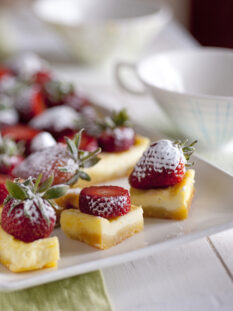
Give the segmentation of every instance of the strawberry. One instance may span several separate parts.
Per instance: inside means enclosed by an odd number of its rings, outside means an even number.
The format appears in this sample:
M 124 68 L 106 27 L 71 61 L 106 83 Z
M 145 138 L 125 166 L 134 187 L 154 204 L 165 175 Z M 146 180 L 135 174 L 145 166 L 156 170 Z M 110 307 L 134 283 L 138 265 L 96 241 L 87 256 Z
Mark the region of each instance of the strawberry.
M 32 119 L 29 125 L 33 127 L 34 128 L 46 131 L 52 134 L 56 139 L 61 136 L 68 130 L 73 130 L 71 131 L 76 132 L 81 119 L 80 114 L 70 107 L 64 106 L 59 106 L 57 107 L 53 107 L 49 109 L 48 109 L 38 116 Z
M 85 172 L 80 170 L 83 168 L 92 166 L 100 160 L 95 156 L 102 150 L 98 149 L 92 152 L 84 151 L 79 149 L 81 138 L 82 130 L 76 134 L 73 140 L 66 138 L 67 145 L 59 143 L 54 146 L 46 148 L 40 151 L 34 153 L 29 156 L 13 171 L 14 176 L 20 177 L 25 179 L 30 176 L 35 177 L 39 175 L 39 174 L 43 174 L 43 180 L 53 173 L 54 177 L 54 184 L 66 183 L 71 184 L 76 183 L 79 177 L 86 180 L 90 180 L 90 178 Z
M 128 190 L 121 187 L 115 186 L 93 186 L 91 187 L 83 188 L 80 193 L 79 200 L 79 207 L 81 212 L 96 216 L 98 216 L 110 219 L 115 217 L 124 215 L 128 213 L 131 205 L 130 198 Z
M 15 102 L 15 107 L 19 115 L 21 123 L 28 123 L 32 118 L 37 116 L 43 112 L 46 108 L 43 97 L 41 92 L 37 87 L 33 86 L 31 87 L 25 87 L 19 92 L 18 93 Z
M 1 174 L 5 174 L 12 175 L 12 173 L 13 169 L 19 165 L 23 160 L 24 159 L 22 155 L 22 147 L 18 144 L 9 138 L 7 137 L 2 137 L 0 133 L 0 172 Z
M 193 145 L 198 141 L 195 141 L 188 146 L 186 146 L 179 141 L 172 142 L 168 140 L 159 140 L 151 145 L 143 154 L 134 168 L 134 169 L 129 177 L 129 182 L 132 187 L 140 189 L 145 189 L 162 188 L 174 185 L 182 181 L 185 173 L 185 167 L 191 165 L 187 162 L 194 151 Z
M 44 84 L 43 90 L 43 94 L 46 104 L 48 107 L 52 107 L 62 105 L 64 105 L 67 98 L 69 96 L 74 94 L 74 86 L 71 84 L 66 82 L 62 82 L 54 80 L 52 80 Z
M 12 70 L 6 67 L 2 66 L 0 68 L 0 81 L 3 77 L 7 76 L 11 76 L 12 74 Z
M 6 185 L 9 194 L 4 203 L 1 222 L 2 227 L 8 234 L 12 235 L 17 239 L 26 242 L 32 242 L 36 240 L 48 237 L 51 233 L 54 227 L 56 220 L 56 216 L 54 208 L 56 204 L 51 200 L 63 196 L 69 188 L 65 185 L 60 185 L 49 188 L 53 182 L 53 178 L 51 177 L 42 184 L 40 186 L 41 174 L 36 180 L 31 178 L 31 177 L 22 183 L 16 180 L 14 182 L 7 180 Z
M 128 126 L 129 120 L 126 110 L 122 110 L 118 113 L 113 113 L 112 117 L 106 117 L 103 122 L 99 123 L 100 128 L 102 128 L 102 131 L 98 139 L 99 146 L 101 147 L 103 151 L 108 152 L 119 152 L 128 150 L 135 142 L 135 133 L 132 128 Z
M 80 112 L 86 107 L 92 106 L 91 105 L 91 104 L 87 98 L 83 96 L 76 94 L 78 93 L 75 93 L 68 95 L 65 100 L 65 104 L 71 107 L 75 110 L 79 112 Z
M 50 71 L 46 70 L 42 70 L 37 72 L 33 75 L 32 80 L 32 82 L 37 84 L 41 86 L 42 86 L 46 85 L 44 84 L 52 80 L 52 75 Z
M 5 184 L 8 179 L 11 180 L 12 180 L 12 177 L 8 175 L 2 174 L 0 174 L 0 186 L 2 184 L 6 185 Z
M 6 188 L 5 184 L 0 183 L 0 205 L 2 205 L 8 194 L 7 188 Z
M 97 149 L 98 147 L 98 143 L 96 138 L 87 134 L 84 132 L 83 131 L 81 142 L 79 147 L 82 151 L 83 150 L 91 152 Z M 75 136 L 76 132 L 77 131 L 71 130 L 67 130 L 62 133 L 62 135 L 58 138 L 58 142 L 65 143 L 65 137 L 68 137 L 72 139 Z
M 2 136 L 6 136 L 17 142 L 19 141 L 23 141 L 27 143 L 25 144 L 30 144 L 31 141 L 40 131 L 36 129 L 34 129 L 28 126 L 19 124 L 15 124 L 17 125 L 8 126 L 2 129 Z

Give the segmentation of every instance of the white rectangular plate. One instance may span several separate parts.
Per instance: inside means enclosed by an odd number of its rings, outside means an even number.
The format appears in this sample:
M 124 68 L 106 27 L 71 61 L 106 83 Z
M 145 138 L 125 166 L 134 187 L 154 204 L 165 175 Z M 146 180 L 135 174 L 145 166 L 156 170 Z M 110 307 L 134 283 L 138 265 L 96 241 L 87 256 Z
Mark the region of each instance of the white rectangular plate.
M 196 174 L 196 181 L 195 186 L 196 190 L 189 217 L 184 221 L 177 221 L 153 219 L 145 219 L 145 227 L 143 232 L 137 234 L 118 245 L 108 250 L 98 250 L 81 242 L 69 239 L 59 228 L 54 231 L 54 235 L 58 236 L 60 242 L 61 258 L 57 269 L 48 269 L 25 273 L 18 274 L 9 272 L 6 268 L 0 265 L 0 291 L 7 291 L 17 290 L 65 278 L 106 267 L 137 259 L 159 251 L 166 248 L 180 244 L 225 230 L 233 226 L 233 180 L 231 176 L 198 158 L 194 158 Z M 128 187 L 127 178 L 113 181 L 111 184 Z

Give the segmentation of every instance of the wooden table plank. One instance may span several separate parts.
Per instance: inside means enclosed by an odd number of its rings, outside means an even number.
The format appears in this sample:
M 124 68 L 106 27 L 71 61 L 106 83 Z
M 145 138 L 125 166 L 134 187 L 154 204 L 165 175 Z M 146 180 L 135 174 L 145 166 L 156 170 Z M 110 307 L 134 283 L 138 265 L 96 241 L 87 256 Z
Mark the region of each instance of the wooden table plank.
M 147 258 L 111 268 L 104 269 L 103 271 L 107 286 L 114 305 L 117 311 L 132 310 L 142 311 L 161 310 L 165 311 L 172 310 L 212 310 L 232 310 L 233 300 L 233 285 L 231 280 L 225 271 L 221 263 L 205 238 L 179 247 L 167 250 Z
M 218 257 L 222 261 L 227 273 L 229 274 L 233 281 L 233 228 L 229 230 L 225 231 L 212 236 L 209 238 L 213 245 Z

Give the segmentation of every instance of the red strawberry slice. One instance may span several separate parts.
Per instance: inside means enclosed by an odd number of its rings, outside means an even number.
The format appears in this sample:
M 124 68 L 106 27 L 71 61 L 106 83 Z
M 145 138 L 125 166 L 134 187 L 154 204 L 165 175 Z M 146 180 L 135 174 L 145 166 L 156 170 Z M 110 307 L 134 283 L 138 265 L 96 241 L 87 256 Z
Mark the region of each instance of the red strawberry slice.
M 5 184 L 1 184 L 0 182 L 0 205 L 2 205 L 8 194 L 8 192 L 6 188 Z
M 117 127 L 113 129 L 109 128 L 102 132 L 98 140 L 99 145 L 102 149 L 103 151 L 108 152 L 119 152 L 128 150 L 134 143 L 135 141 L 135 133 L 133 129 L 129 127 L 121 126 L 123 127 Z
M 81 142 L 79 147 L 82 151 L 83 150 L 91 152 L 97 149 L 98 147 L 98 143 L 96 138 L 87 134 L 84 131 L 82 134 Z M 73 138 L 77 132 L 77 131 L 66 129 L 58 139 L 58 142 L 65 143 L 65 137 L 69 137 L 67 138 L 73 139 Z
M 132 187 L 142 189 L 161 188 L 165 187 L 172 186 L 182 181 L 185 173 L 185 166 L 187 162 L 183 151 L 181 146 L 177 144 L 167 140 L 161 140 L 152 144 L 144 153 L 136 165 L 134 169 L 129 178 L 129 182 Z
M 130 198 L 128 190 L 121 187 L 115 186 L 93 186 L 91 187 L 83 188 L 80 193 L 79 200 L 79 207 L 81 212 L 96 216 L 107 218 L 112 218 L 124 215 L 128 213 L 131 205 Z
M 15 238 L 25 242 L 32 242 L 38 239 L 45 238 L 49 236 L 53 229 L 55 224 L 56 218 L 55 212 L 52 206 L 45 200 L 41 199 L 40 204 L 43 204 L 43 214 L 46 214 L 46 218 L 42 213 L 41 210 L 38 206 L 39 203 L 35 200 L 22 201 L 22 202 L 15 206 L 13 210 L 9 213 L 13 203 L 14 205 L 16 200 L 12 199 L 3 207 L 2 216 L 2 228 L 8 233 L 14 236 Z M 25 214 L 25 210 L 27 210 L 28 215 Z M 25 205 L 28 204 L 26 209 Z
M 36 129 L 34 129 L 28 126 L 19 124 L 15 124 L 17 125 L 8 126 L 4 128 L 3 128 L 1 132 L 3 136 L 7 136 L 17 142 L 20 141 L 24 141 L 30 143 L 31 141 L 40 131 Z

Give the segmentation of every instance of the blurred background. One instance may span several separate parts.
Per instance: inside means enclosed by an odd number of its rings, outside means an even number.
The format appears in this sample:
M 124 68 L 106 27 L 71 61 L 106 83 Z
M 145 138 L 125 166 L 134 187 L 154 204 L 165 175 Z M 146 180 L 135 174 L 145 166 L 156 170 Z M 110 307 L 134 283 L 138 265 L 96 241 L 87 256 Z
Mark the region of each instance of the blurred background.
M 154 36 L 170 22 L 171 16 L 186 28 L 200 44 L 210 46 L 233 47 L 233 29 L 232 25 L 233 15 L 233 1 L 229 0 L 220 1 L 216 0 L 165 0 L 161 1 L 153 0 L 110 1 L 68 0 L 0 0 L 0 57 L 4 57 L 10 54 L 25 51 L 34 51 L 47 58 L 54 60 L 55 55 L 58 60 L 69 60 L 73 57 L 79 63 L 91 65 L 101 63 L 114 54 L 120 58 L 137 59 L 142 53 L 142 46 L 148 49 L 148 43 L 152 38 L 152 31 Z M 124 20 L 124 25 L 120 23 L 117 15 L 120 11 L 120 6 L 125 13 Z M 135 17 L 138 13 L 138 21 L 141 14 L 149 17 L 149 12 L 154 20 L 144 19 L 139 23 Z M 148 11 L 142 12 L 140 6 L 133 6 L 140 1 L 142 7 L 148 6 Z M 116 13 L 115 20 L 112 20 L 113 9 Z

